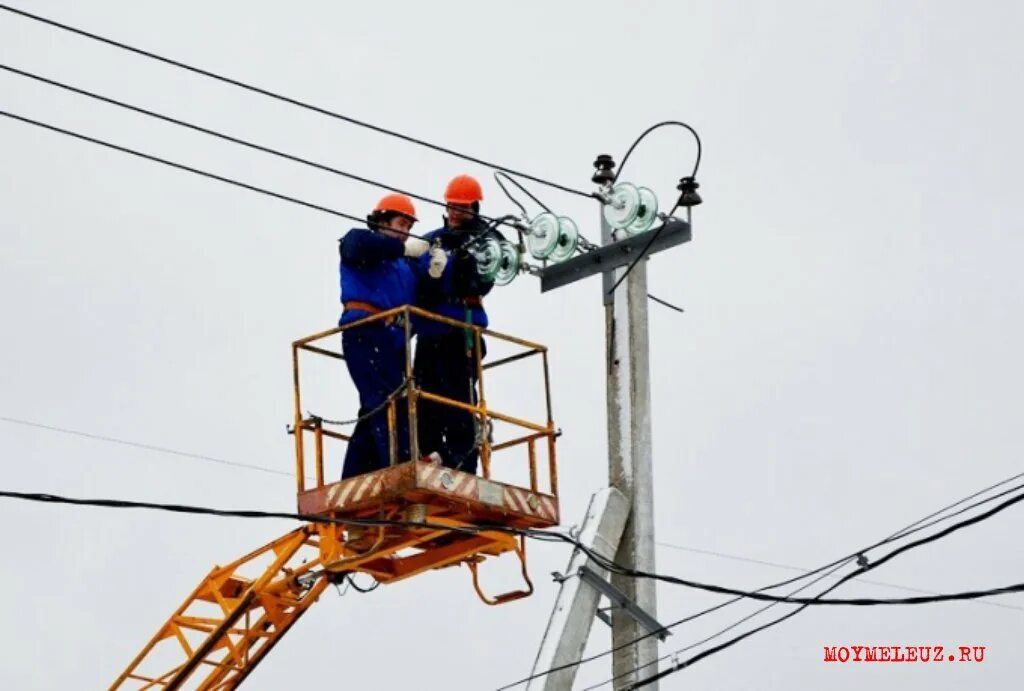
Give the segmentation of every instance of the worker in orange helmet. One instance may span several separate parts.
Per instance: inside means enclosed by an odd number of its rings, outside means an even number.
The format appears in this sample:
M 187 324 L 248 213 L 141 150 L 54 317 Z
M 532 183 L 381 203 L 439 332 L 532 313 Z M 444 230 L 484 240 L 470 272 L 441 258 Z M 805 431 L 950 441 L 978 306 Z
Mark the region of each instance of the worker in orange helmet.
M 401 194 L 388 194 L 381 198 L 367 220 L 367 228 L 350 229 L 339 241 L 341 299 L 344 309 L 339 321 L 342 326 L 390 309 L 415 303 L 420 257 L 433 258 L 433 265 L 428 264 L 425 270 L 440 276 L 437 264 L 447 258 L 439 250 L 431 253 L 430 242 L 410 235 L 410 230 L 417 221 L 415 208 L 409 197 Z M 360 405 L 358 422 L 346 451 L 342 477 L 346 478 L 386 467 L 390 460 L 386 405 L 389 398 L 399 392 L 404 382 L 406 354 L 405 328 L 395 320 L 386 320 L 353 327 L 342 332 L 342 346 L 348 371 L 359 392 Z M 396 408 L 397 453 L 399 462 L 409 460 L 410 452 L 407 404 L 401 402 Z
M 418 286 L 417 305 L 447 318 L 482 327 L 488 327 L 488 317 L 481 300 L 493 287 L 493 280 L 486 280 L 478 274 L 476 263 L 467 247 L 474 239 L 492 233 L 501 239 L 479 216 L 483 193 L 480 183 L 470 175 L 458 175 L 450 181 L 445 190 L 446 216 L 444 226 L 427 234 L 425 238 L 441 247 L 450 259 L 435 280 L 421 281 Z M 414 372 L 418 386 L 423 390 L 465 403 L 475 404 L 476 400 L 475 342 L 468 330 L 428 320 L 418 320 Z M 418 408 L 419 445 L 422 453 L 440 452 L 443 465 L 472 473 L 476 472 L 479 454 L 479 434 L 475 417 L 466 411 L 421 399 Z M 430 260 L 421 256 L 420 267 L 428 267 Z M 481 358 L 486 352 L 481 341 Z

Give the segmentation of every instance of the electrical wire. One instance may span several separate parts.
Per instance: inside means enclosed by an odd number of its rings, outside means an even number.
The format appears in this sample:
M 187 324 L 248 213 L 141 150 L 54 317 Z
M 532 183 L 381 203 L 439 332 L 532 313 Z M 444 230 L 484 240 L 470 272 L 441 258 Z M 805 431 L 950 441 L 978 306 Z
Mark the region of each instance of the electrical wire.
M 144 509 L 221 517 L 290 519 L 323 524 L 441 529 L 468 534 L 478 534 L 482 532 L 504 532 L 534 539 L 564 542 L 578 548 L 606 568 L 628 576 L 659 579 L 709 591 L 743 595 L 750 598 L 798 604 L 831 605 L 912 605 L 975 599 L 990 596 L 1024 591 L 1024 583 L 994 588 L 982 591 L 970 591 L 918 597 L 891 599 L 857 598 L 853 599 L 793 598 L 767 596 L 761 593 L 742 591 L 715 585 L 704 584 L 659 574 L 652 574 L 624 567 L 595 553 L 573 536 L 558 532 L 487 524 L 469 527 L 456 527 L 420 522 L 359 518 L 336 518 L 287 512 L 273 512 L 253 510 L 217 509 L 208 507 L 108 499 L 79 499 L 44 493 L 30 493 L 1 490 L 0 497 L 48 503 L 128 509 Z M 932 542 L 960 529 L 986 519 L 1024 499 L 1024 492 L 983 514 L 961 522 L 942 531 L 900 548 L 874 563 L 866 565 L 856 573 L 862 573 L 881 564 L 908 549 Z
M 367 587 L 363 587 L 357 584 L 352 573 L 346 573 L 346 579 L 348 583 L 353 589 L 362 594 L 369 594 L 381 586 L 381 582 L 375 579 L 373 585 Z
M 684 122 L 678 121 L 664 121 L 651 126 L 638 137 L 629 148 L 618 166 L 617 171 L 611 183 L 613 184 L 618 181 L 620 175 L 630 157 L 638 145 L 650 134 L 659 128 L 670 126 L 675 126 L 683 128 L 689 131 L 695 139 L 697 150 L 694 165 L 690 177 L 695 178 L 698 172 L 702 156 L 702 143 L 698 134 L 694 128 Z
M 275 519 L 296 520 L 314 524 L 377 527 L 418 527 L 428 529 L 442 529 L 460 533 L 475 535 L 485 531 L 502 531 L 518 535 L 517 530 L 500 526 L 492 527 L 455 527 L 436 524 L 382 519 L 358 518 L 349 518 L 343 519 L 287 512 L 278 512 L 254 510 L 226 509 L 188 505 L 109 499 L 84 499 L 68 497 L 46 493 L 35 493 L 0 490 L 0 498 L 7 498 L 44 503 L 119 509 L 137 509 L 196 515 L 253 519 Z
M 360 217 L 279 193 L 230 178 L 172 161 L 63 128 L 9 112 L 0 110 L 0 116 L 38 127 L 134 156 L 238 187 L 335 216 L 365 224 L 365 217 Z
M 699 169 L 702 155 L 702 142 L 696 130 L 689 125 L 680 121 L 664 121 L 651 126 L 640 135 L 628 149 L 619 166 L 611 184 L 614 185 L 618 180 L 626 163 L 638 145 L 650 134 L 657 129 L 668 126 L 677 126 L 688 130 L 696 140 L 697 150 L 695 161 L 690 177 L 695 178 Z M 654 230 L 652 236 L 642 250 L 608 291 L 609 296 L 625 280 L 639 262 L 645 257 L 665 226 L 663 224 Z M 679 207 L 678 201 L 666 217 L 671 217 Z M 687 222 L 690 223 L 690 209 L 687 208 Z
M 641 260 L 643 260 L 664 229 L 667 225 L 667 218 L 671 217 L 678 207 L 678 203 L 667 216 L 666 214 L 666 221 L 656 229 L 650 232 L 650 237 L 639 254 L 633 260 L 628 266 L 621 276 L 618 277 L 612 286 L 606 293 L 610 296 L 616 289 L 630 274 Z M 690 214 L 688 208 L 687 212 L 688 218 L 687 223 L 691 222 L 689 218 Z
M 641 578 L 647 578 L 721 594 L 728 594 L 750 599 L 777 603 L 843 606 L 912 605 L 956 600 L 975 599 L 982 596 L 978 590 L 954 595 L 922 596 L 891 599 L 869 598 L 841 598 L 837 599 L 803 598 L 769 595 L 759 591 L 747 591 L 718 585 L 699 582 L 667 575 L 647 572 L 623 567 L 595 553 L 596 561 L 604 567 L 623 575 Z M 1020 493 L 1004 502 L 997 507 L 996 513 L 1024 500 L 1024 493 Z M 956 525 L 962 527 L 973 524 L 974 518 Z M 1011 586 L 1006 592 L 1018 592 L 1018 586 Z M 932 538 L 925 538 L 925 543 L 932 541 Z M 949 532 L 942 532 L 939 536 L 943 536 Z M 991 509 L 985 516 L 991 515 Z
M 0 415 L 0 421 L 9 423 L 83 438 L 126 446 L 171 455 L 230 466 L 290 477 L 294 477 L 294 473 L 262 466 L 243 463 L 235 461 L 138 442 L 55 426 Z
M 908 551 L 943 538 L 957 531 L 988 519 L 1024 499 L 1024 493 L 1007 500 L 983 513 L 948 527 L 939 532 L 906 544 L 892 551 L 874 562 L 865 564 L 856 570 L 848 574 L 813 598 L 801 602 L 802 606 L 785 615 L 692 657 L 652 676 L 639 680 L 626 688 L 632 691 L 683 669 L 711 655 L 726 649 L 750 636 L 774 626 L 797 614 L 810 605 L 825 602 L 823 596 L 856 577 L 880 566 L 901 554 Z M 1017 588 L 1001 592 L 1021 592 Z
M 411 198 L 442 208 L 448 207 L 446 202 L 419 194 L 325 164 L 301 157 L 199 125 L 138 106 L 23 70 L 0 63 L 0 69 L 11 73 L 139 114 L 172 124 L 263 153 L 365 184 L 405 195 Z M 488 222 L 496 221 L 491 217 L 475 212 L 468 212 Z
M 662 305 L 679 313 L 684 313 L 684 309 L 648 293 L 647 296 L 650 300 Z
M 0 421 L 89 439 L 198 460 L 289 477 L 294 476 L 291 472 L 194 453 L 177 450 L 145 443 L 137 442 L 15 418 L 0 415 Z M 657 542 L 659 546 L 741 562 L 801 572 L 806 576 L 809 572 L 806 568 L 723 553 L 718 551 L 701 549 L 665 542 Z M 885 582 L 862 579 L 857 580 L 862 583 L 926 594 L 938 594 L 934 592 Z M 1024 608 L 997 602 L 979 602 L 979 604 L 1011 609 L 1024 610 Z M 341 424 L 346 422 L 322 419 L 326 424 Z
M 500 171 L 495 171 L 494 176 L 495 180 L 499 186 L 499 187 L 506 196 L 520 211 L 523 218 L 528 218 L 529 216 L 527 209 L 509 191 L 502 180 L 499 176 Z
M 595 198 L 595 193 L 577 189 L 447 148 L 277 93 L 115 40 L 1 3 L 1 10 L 142 56 L 307 110 L 390 136 L 496 170 L 586 198 Z M 366 178 L 192 124 L 14 68 L 3 66 L 7 71 L 124 108 L 214 136 L 245 146 L 355 180 L 404 194 L 424 202 L 444 206 L 443 202 L 397 188 Z M 363 219 L 215 175 L 191 169 L 192 172 L 318 210 L 362 223 Z M 616 175 L 616 179 L 635 148 L 649 133 L 661 127 L 675 125 L 688 129 L 696 139 L 698 149 L 693 174 L 698 170 L 702 153 L 701 140 L 695 130 L 687 124 L 676 121 L 665 121 L 648 128 L 633 144 L 624 157 Z M 678 312 L 684 312 L 681 308 L 649 295 L 651 299 Z M 547 211 L 546 206 L 510 176 L 511 180 Z M 184 165 L 158 160 L 168 165 L 188 170 Z M 139 154 L 120 147 L 123 152 Z M 632 265 L 623 276 L 632 271 Z
M 153 162 L 160 163 L 166 166 L 218 181 L 338 217 L 357 222 L 363 225 L 367 223 L 366 217 L 361 217 L 316 204 L 214 173 L 183 164 L 83 134 L 6 111 L 0 110 L 1 116 L 65 135 Z M 409 232 L 407 236 L 429 241 L 426 237 Z
M 483 166 L 502 171 L 575 195 L 590 198 L 593 193 L 577 189 L 535 176 L 417 138 L 361 120 L 235 79 L 139 48 L 113 39 L 4 4 L 0 4 L 1 10 L 126 51 L 279 101 L 341 121 Z
M 448 203 L 328 165 L 237 137 L 155 111 L 8 65 L 0 63 L 1 70 L 133 112 L 242 146 L 260 152 L 382 189 L 403 194 L 417 200 L 443 208 L 447 208 Z M 495 173 L 496 182 L 509 199 L 519 208 L 524 217 L 528 216 L 526 209 L 506 188 L 499 175 L 515 185 L 548 213 L 553 213 L 550 208 L 504 169 L 497 169 Z M 615 284 L 617 286 L 632 270 L 635 265 L 646 253 L 657 238 L 660 227 L 651 239 L 648 245 Z M 471 213 L 487 222 L 517 227 L 515 221 L 504 218 L 495 219 L 476 212 Z M 685 310 L 649 294 L 649 299 L 681 313 Z M 580 234 L 581 245 L 586 249 L 597 248 L 586 237 Z M 338 214 L 343 217 L 360 222 L 365 219 L 346 214 Z M 250 186 L 246 189 L 277 195 L 265 190 L 259 190 Z M 421 237 L 411 233 L 411 237 Z
M 598 684 L 586 688 L 582 691 L 593 691 L 649 667 L 670 659 L 676 659 L 682 654 L 718 638 L 779 604 L 774 602 L 766 605 L 701 639 L 660 657 L 654 661 L 619 674 Z M 791 596 L 805 590 L 827 578 L 835 578 L 841 581 L 847 580 L 933 595 L 938 595 L 933 591 L 927 591 L 854 577 L 836 576 L 834 574 L 849 563 L 852 559 L 834 567 L 825 573 L 787 594 Z M 700 550 L 695 550 L 699 553 L 707 553 L 738 560 L 783 568 L 802 569 L 756 560 L 752 560 Z M 1020 610 L 1024 608 L 997 602 L 991 602 L 980 600 L 972 600 L 974 604 Z M 731 603 L 743 598 L 735 598 L 712 609 L 716 609 Z M 830 591 L 826 590 L 818 596 Z
M 523 218 L 529 222 L 529 214 L 524 206 L 508 189 L 504 183 L 503 179 L 513 184 L 531 199 L 537 205 L 547 213 L 558 216 L 554 211 L 520 182 L 503 171 L 495 171 L 494 176 L 495 180 L 508 199 L 520 209 Z M 578 233 L 578 239 L 579 251 L 584 252 L 596 250 L 600 248 L 581 233 Z M 523 232 L 523 228 L 517 227 L 521 237 Z
M 694 554 L 717 557 L 722 559 L 744 563 L 800 572 L 805 576 L 812 571 L 808 568 L 736 555 L 660 541 L 655 545 Z M 937 592 L 887 582 L 858 578 L 855 582 L 871 585 L 928 595 L 937 595 Z M 980 601 L 975 604 L 1024 611 L 1024 607 L 995 602 Z M 837 576 L 827 575 L 827 577 L 840 578 Z
M 536 204 L 548 213 L 553 213 L 550 207 L 549 207 L 517 180 L 501 170 L 494 172 L 494 178 L 508 198 L 520 208 L 525 218 L 529 216 L 524 207 L 515 199 L 502 182 L 503 178 L 516 186 Z
M 804 579 L 832 568 L 828 573 L 804 587 L 792 592 L 797 593 L 830 575 L 858 557 L 888 543 L 916 533 L 995 500 L 1010 493 L 1024 489 L 1023 484 L 977 502 L 947 516 L 941 516 L 946 512 L 982 495 L 1024 477 L 1024 473 L 1018 473 L 973 493 L 923 517 L 898 530 L 885 539 L 802 575 L 760 588 L 757 592 L 772 590 Z M 496 691 L 503 691 L 549 674 L 591 662 L 629 647 L 660 633 L 654 630 L 632 640 L 580 660 L 547 669 L 502 687 Z M 665 630 L 670 630 L 742 600 L 740 595 L 726 601 L 692 614 L 665 626 Z M 588 556 L 593 556 L 593 552 L 588 552 Z
M 520 210 L 524 218 L 530 217 L 527 210 L 510 192 L 502 181 L 502 176 L 510 182 L 514 184 L 546 212 L 553 213 L 551 209 L 519 182 L 501 171 L 496 171 L 494 175 L 496 182 L 505 194 Z M 679 313 L 684 313 L 684 309 L 648 293 L 647 297 L 653 301 Z M 626 271 L 615 285 L 619 283 L 630 272 L 637 261 L 649 250 L 650 246 L 657 238 L 657 233 L 661 230 L 660 226 L 641 254 Z M 598 246 L 591 242 L 580 233 L 580 246 L 586 251 L 598 250 Z

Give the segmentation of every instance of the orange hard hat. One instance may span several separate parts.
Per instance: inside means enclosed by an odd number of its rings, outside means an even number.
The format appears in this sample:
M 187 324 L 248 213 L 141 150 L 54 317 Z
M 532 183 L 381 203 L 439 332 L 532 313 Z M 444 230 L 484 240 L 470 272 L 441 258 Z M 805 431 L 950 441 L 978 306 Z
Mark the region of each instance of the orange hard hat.
M 467 175 L 460 175 L 453 178 L 448 184 L 445 191 L 445 201 L 449 203 L 464 204 L 471 204 L 483 200 L 483 192 L 480 184 L 474 177 Z
M 414 221 L 418 221 L 415 212 L 415 208 L 411 199 L 407 195 L 396 193 L 392 193 L 381 198 L 374 209 L 374 212 L 382 213 L 387 212 L 397 213 L 407 217 Z

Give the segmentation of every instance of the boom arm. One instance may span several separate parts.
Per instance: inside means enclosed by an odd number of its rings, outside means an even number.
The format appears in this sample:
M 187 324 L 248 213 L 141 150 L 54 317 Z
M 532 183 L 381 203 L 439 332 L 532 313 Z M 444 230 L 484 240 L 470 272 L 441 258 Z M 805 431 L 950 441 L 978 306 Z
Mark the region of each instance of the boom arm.
M 317 531 L 309 525 L 289 533 L 226 566 L 214 568 L 163 626 L 113 684 L 110 690 L 133 689 L 178 689 L 191 678 L 189 687 L 206 691 L 235 689 L 259 663 L 280 639 L 317 599 L 329 582 L 324 576 L 303 581 L 298 578 L 320 566 Z

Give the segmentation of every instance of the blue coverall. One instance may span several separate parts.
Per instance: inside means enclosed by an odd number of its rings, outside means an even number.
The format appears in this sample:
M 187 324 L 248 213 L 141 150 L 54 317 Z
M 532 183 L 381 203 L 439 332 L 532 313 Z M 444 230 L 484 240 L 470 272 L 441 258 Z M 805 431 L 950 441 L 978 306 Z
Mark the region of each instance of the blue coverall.
M 404 256 L 404 242 L 366 229 L 352 229 L 339 240 L 341 301 L 345 307 L 338 324 L 345 325 L 378 312 L 413 303 L 416 296 L 416 265 Z M 385 322 L 378 321 L 342 332 L 342 348 L 348 370 L 359 392 L 361 417 L 383 405 L 387 399 L 404 381 L 406 353 L 404 329 L 398 321 Z M 386 407 L 358 423 L 346 451 L 342 475 L 346 478 L 386 467 L 389 463 L 389 439 Z M 399 399 L 396 409 L 397 452 L 399 462 L 409 460 L 409 431 L 407 402 Z
M 493 286 L 493 281 L 485 281 L 478 274 L 475 261 L 462 247 L 467 239 L 484 231 L 483 222 L 477 219 L 456 230 L 446 226 L 427 234 L 426 239 L 439 242 L 446 251 L 453 252 L 440 280 L 419 281 L 416 305 L 448 318 L 484 327 L 488 327 L 488 318 L 480 300 Z M 465 403 L 476 403 L 476 373 L 472 342 L 467 343 L 467 330 L 420 318 L 416 320 L 417 342 L 414 363 L 414 374 L 418 387 L 423 390 Z M 422 453 L 440 452 L 445 466 L 471 473 L 476 473 L 479 455 L 474 415 L 456 408 L 420 399 L 417 409 L 419 447 Z M 426 255 L 419 260 L 419 271 L 425 272 L 430 259 Z M 487 351 L 481 338 L 482 357 Z

